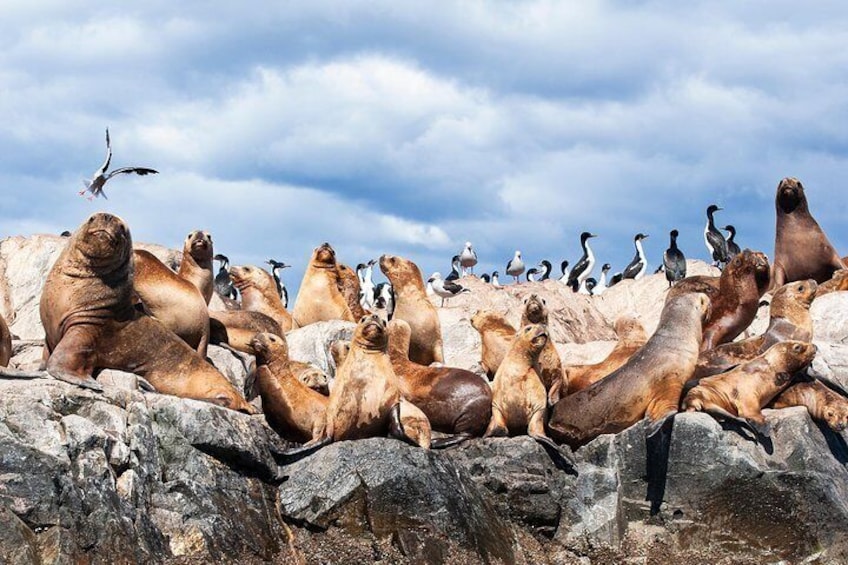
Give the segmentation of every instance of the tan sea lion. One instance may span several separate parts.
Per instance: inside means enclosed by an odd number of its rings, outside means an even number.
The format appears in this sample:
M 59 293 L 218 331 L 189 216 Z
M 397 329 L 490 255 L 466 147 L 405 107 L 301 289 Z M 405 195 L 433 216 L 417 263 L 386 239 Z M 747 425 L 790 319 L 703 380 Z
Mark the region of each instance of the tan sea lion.
M 810 213 L 803 185 L 797 178 L 783 178 L 778 185 L 775 198 L 776 222 L 775 257 L 772 271 L 773 287 L 778 288 L 789 282 L 809 279 L 813 279 L 818 283 L 823 283 L 832 277 L 834 272 L 846 266 L 822 229 Z
M 819 381 L 815 380 L 811 382 L 801 382 L 792 384 L 780 393 L 768 407 L 777 409 L 805 405 L 812 419 L 825 422 L 833 431 L 841 432 L 848 428 L 848 399 L 835 392 Z
M 207 305 L 210 301 L 214 290 L 213 259 L 213 244 L 211 234 L 205 231 L 198 230 L 189 233 L 184 242 L 183 253 L 178 274 L 198 288 Z
M 350 342 L 345 340 L 334 340 L 330 347 L 330 354 L 334 362 L 336 369 L 338 369 L 350 350 Z
M 328 242 L 315 249 L 300 286 L 292 315 L 298 327 L 304 327 L 310 324 L 322 321 L 335 320 L 356 321 L 341 290 L 341 282 L 337 265 L 335 252 Z
M 637 350 L 644 346 L 648 339 L 643 326 L 637 319 L 627 316 L 622 316 L 616 320 L 614 327 L 619 340 L 614 348 L 606 358 L 601 362 L 589 365 L 581 365 L 571 366 L 566 368 L 568 388 L 568 394 L 572 394 L 585 388 L 611 374 L 627 362 Z
M 209 316 L 205 300 L 196 286 L 173 271 L 148 251 L 136 249 L 133 253 L 134 268 L 133 287 L 144 307 L 145 312 L 152 316 L 182 339 L 202 357 L 206 357 L 209 340 Z
M 561 358 L 552 340 L 548 339 L 539 357 L 537 371 L 547 391 L 549 404 L 553 406 L 568 389 L 567 377 L 563 369 Z M 520 325 L 524 327 L 532 324 L 541 324 L 547 326 L 549 315 L 545 300 L 533 292 L 523 299 L 524 308 Z
M 0 314 L 0 367 L 8 367 L 10 361 L 12 356 L 12 342 L 11 333 L 7 324 L 3 316 Z
M 515 336 L 516 330 L 502 315 L 492 311 L 480 310 L 473 315 L 471 322 L 473 327 L 480 333 L 482 346 L 481 357 L 481 363 L 489 379 L 493 379 Z
M 384 255 L 380 257 L 380 268 L 392 285 L 395 295 L 395 308 L 393 319 L 406 320 L 412 331 L 409 357 L 411 361 L 424 365 L 429 365 L 435 362 L 444 363 L 443 343 L 440 323 L 436 309 L 427 297 L 421 272 L 417 265 L 411 261 L 398 256 Z
M 255 266 L 232 266 L 229 273 L 234 285 L 241 294 L 241 304 L 242 310 L 262 313 L 276 321 L 283 333 L 293 330 L 293 322 L 291 314 L 284 307 L 272 275 L 263 269 Z
M 342 293 L 354 318 L 358 319 L 370 313 L 365 310 L 360 302 L 360 297 L 361 289 L 359 277 L 353 269 L 346 265 L 339 265 L 338 267 L 340 284 Z
M 98 212 L 85 221 L 71 238 L 47 276 L 40 304 L 41 321 L 46 333 L 47 374 L 76 385 L 100 388 L 92 377 L 95 371 L 106 368 L 132 372 L 145 378 L 158 392 L 205 401 L 248 413 L 256 412 L 222 375 L 172 332 L 157 321 L 136 311 L 133 305 L 133 276 L 134 266 L 130 231 L 120 217 Z
M 704 328 L 704 334 L 701 349 L 705 351 L 733 340 L 749 326 L 756 316 L 760 299 L 769 287 L 769 261 L 763 253 L 746 249 L 730 260 L 719 277 L 695 276 L 684 279 L 668 291 L 667 299 L 689 292 L 705 293 L 711 300 L 711 316 Z
M 282 437 L 287 440 L 310 445 L 323 439 L 326 423 L 326 413 L 329 399 L 301 382 L 291 369 L 288 353 L 288 347 L 284 337 L 268 333 L 260 333 L 255 336 L 251 344 L 256 354 L 256 378 L 265 418 L 269 425 Z
M 308 363 L 298 361 L 289 359 L 289 368 L 298 380 L 311 389 L 325 396 L 329 396 L 329 387 L 328 378 L 326 374 L 318 368 Z
M 816 353 L 816 348 L 813 344 L 797 341 L 784 341 L 774 345 L 763 354 L 725 373 L 701 379 L 698 384 L 687 393 L 681 404 L 683 411 L 703 411 L 721 418 L 748 422 L 756 432 L 758 426 L 765 426 L 765 419 L 761 411 L 782 391 L 788 387 L 796 373 L 811 363 Z
M 710 299 L 702 293 L 688 293 L 672 297 L 665 302 L 657 330 L 641 348 L 619 369 L 585 389 L 561 399 L 553 408 L 548 426 L 550 435 L 555 441 L 567 443 L 575 449 L 602 434 L 620 432 L 646 417 L 655 423 L 677 412 L 681 393 L 685 382 L 691 377 L 697 360 L 702 337 L 702 327 L 710 312 Z
M 393 369 L 398 378 L 402 396 L 421 409 L 427 417 L 432 428 L 440 432 L 478 437 L 483 434 L 491 418 L 492 392 L 490 386 L 480 377 L 466 370 L 448 367 L 430 367 L 411 362 L 408 357 L 411 329 L 405 321 L 396 319 L 388 323 L 389 342 L 388 351 Z
M 848 269 L 840 269 L 835 271 L 832 278 L 819 285 L 816 294 L 816 298 L 832 292 L 844 291 L 848 290 Z
M 771 300 L 769 325 L 764 334 L 747 339 L 723 344 L 700 354 L 693 379 L 698 379 L 723 372 L 737 365 L 756 358 L 778 342 L 793 340 L 811 343 L 813 335 L 813 324 L 809 309 L 814 298 L 818 296 L 817 285 L 813 279 L 787 284 L 777 290 Z
M 252 354 L 253 352 L 250 344 L 254 336 L 258 333 L 266 332 L 281 336 L 285 335 L 277 321 L 260 312 L 237 310 L 215 311 L 209 310 L 210 324 L 210 343 L 217 344 L 226 344 L 240 352 Z

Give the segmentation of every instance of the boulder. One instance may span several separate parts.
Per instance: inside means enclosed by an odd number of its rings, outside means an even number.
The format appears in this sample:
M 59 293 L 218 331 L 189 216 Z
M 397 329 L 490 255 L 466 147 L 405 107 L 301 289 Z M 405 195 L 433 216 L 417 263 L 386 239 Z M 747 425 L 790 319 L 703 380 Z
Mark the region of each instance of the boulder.
M 320 322 L 290 331 L 286 335 L 289 348 L 289 355 L 291 359 L 312 364 L 322 370 L 331 378 L 335 376 L 335 366 L 329 351 L 331 344 L 337 340 L 351 341 L 356 324 L 339 320 L 324 322 Z

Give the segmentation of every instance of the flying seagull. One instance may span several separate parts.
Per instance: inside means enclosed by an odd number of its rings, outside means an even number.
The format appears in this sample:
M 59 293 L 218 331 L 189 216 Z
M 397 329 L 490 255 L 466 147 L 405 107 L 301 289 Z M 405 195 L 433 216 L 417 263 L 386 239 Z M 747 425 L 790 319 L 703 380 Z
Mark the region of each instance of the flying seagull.
M 112 153 L 108 127 L 106 130 L 106 158 L 103 164 L 95 173 L 91 180 L 82 180 L 86 188 L 78 193 L 83 197 L 88 191 L 92 194 L 87 198 L 92 201 L 95 197 L 102 196 L 107 198 L 103 190 L 106 182 L 116 175 L 134 173 L 142 176 L 150 174 L 158 174 L 158 171 L 150 168 L 138 167 L 123 167 L 106 173 L 111 163 Z

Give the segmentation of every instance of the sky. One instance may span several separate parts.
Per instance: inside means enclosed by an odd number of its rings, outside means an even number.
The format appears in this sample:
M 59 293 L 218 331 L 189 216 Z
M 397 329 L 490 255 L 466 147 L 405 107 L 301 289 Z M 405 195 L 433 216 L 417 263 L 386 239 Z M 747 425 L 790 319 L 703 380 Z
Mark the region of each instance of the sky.
M 597 260 L 620 272 L 634 255 L 633 236 L 642 231 L 651 272 L 660 262 L 671 228 L 680 230 L 679 245 L 688 258 L 708 259 L 703 239 L 706 206 L 718 203 L 717 223 L 736 225 L 739 245 L 774 254 L 774 190 L 782 177 L 797 176 L 805 185 L 812 212 L 838 249 L 848 255 L 848 126 L 848 7 L 842 2 L 752 1 L 740 2 L 591 1 L 291 2 L 255 0 L 248 8 L 230 1 L 148 1 L 129 4 L 67 0 L 3 1 L 0 35 L 0 236 L 72 231 L 95 211 L 109 211 L 127 220 L 135 240 L 179 248 L 190 230 L 206 229 L 233 264 L 260 264 L 270 257 L 294 265 L 283 274 L 289 289 L 297 288 L 313 248 L 328 240 L 343 262 L 354 265 L 390 252 L 414 259 L 426 274 L 450 271 L 450 258 L 471 240 L 480 258 L 477 272 L 501 271 L 518 248 L 529 266 L 542 259 L 574 262 L 580 257 L 579 233 L 591 230 Z M 114 166 L 153 166 L 160 175 L 115 177 L 105 188 L 109 199 L 90 202 L 76 194 L 105 158 L 104 128 L 110 128 Z

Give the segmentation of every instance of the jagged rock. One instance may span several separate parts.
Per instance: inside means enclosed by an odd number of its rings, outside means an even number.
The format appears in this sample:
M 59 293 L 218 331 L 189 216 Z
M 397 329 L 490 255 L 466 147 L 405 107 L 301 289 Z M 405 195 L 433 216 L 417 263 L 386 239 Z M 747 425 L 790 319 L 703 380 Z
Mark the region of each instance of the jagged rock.
M 335 366 L 329 351 L 331 344 L 337 340 L 352 340 L 355 323 L 338 320 L 310 324 L 303 328 L 296 329 L 287 333 L 286 337 L 289 347 L 289 355 L 291 359 L 312 364 L 322 370 L 331 378 L 335 376 Z
M 848 315 L 848 292 L 834 292 L 813 300 L 810 311 L 813 322 L 813 341 L 818 346 L 818 351 L 812 366 L 813 372 L 833 380 L 848 388 L 848 325 L 845 320 Z

